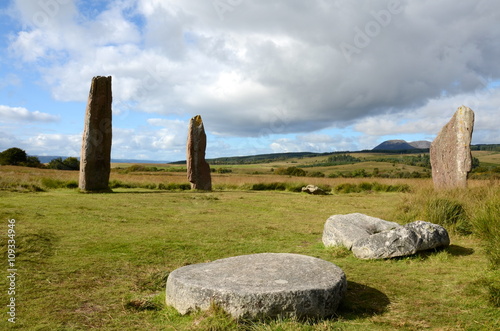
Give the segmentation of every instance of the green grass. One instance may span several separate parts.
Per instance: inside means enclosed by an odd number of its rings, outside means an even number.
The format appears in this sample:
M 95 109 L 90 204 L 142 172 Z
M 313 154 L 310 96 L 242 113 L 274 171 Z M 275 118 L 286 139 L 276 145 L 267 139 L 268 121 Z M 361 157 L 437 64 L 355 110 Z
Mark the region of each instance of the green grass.
M 484 275 L 490 264 L 481 241 L 472 236 L 462 236 L 452 232 L 452 244 L 448 249 L 423 253 L 412 257 L 379 261 L 359 261 L 347 250 L 340 248 L 324 248 L 321 239 L 324 222 L 330 215 L 357 212 L 395 221 L 401 199 L 412 200 L 415 193 L 357 193 L 322 196 L 314 196 L 286 191 L 267 191 L 237 190 L 206 193 L 187 191 L 168 191 L 120 187 L 111 194 L 80 194 L 75 190 L 58 188 L 36 193 L 21 193 L 0 190 L 0 227 L 7 234 L 7 219 L 16 218 L 16 227 L 18 280 L 16 297 L 18 322 L 14 325 L 8 324 L 4 315 L 0 323 L 0 329 L 12 328 L 26 330 L 87 330 L 93 328 L 104 330 L 338 330 L 419 330 L 423 329 L 464 330 L 492 330 L 499 327 L 500 311 L 491 303 L 489 287 L 496 284 Z M 339 265 L 347 274 L 348 292 L 335 318 L 327 320 L 307 320 L 280 319 L 265 321 L 234 321 L 215 307 L 210 311 L 181 316 L 173 308 L 165 306 L 165 282 L 170 272 L 184 265 L 209 261 L 227 257 L 262 252 L 289 252 L 319 257 Z M 0 284 L 1 289 L 7 288 L 4 266 Z M 2 236 L 1 246 L 5 261 L 6 236 Z

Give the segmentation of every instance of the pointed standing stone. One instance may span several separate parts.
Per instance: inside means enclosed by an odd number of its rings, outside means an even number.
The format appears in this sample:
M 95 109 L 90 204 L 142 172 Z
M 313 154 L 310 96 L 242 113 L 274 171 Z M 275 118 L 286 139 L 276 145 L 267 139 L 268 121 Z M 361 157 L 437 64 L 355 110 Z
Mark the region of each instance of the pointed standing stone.
M 440 189 L 463 188 L 467 187 L 467 177 L 472 167 L 472 157 L 470 147 L 472 137 L 474 122 L 474 113 L 469 107 L 461 106 L 457 111 L 449 122 L 443 127 L 438 135 L 431 145 L 430 150 L 430 159 L 432 167 L 432 176 L 435 188 Z
M 202 119 L 200 115 L 197 115 L 190 120 L 189 127 L 187 145 L 187 156 L 186 160 L 187 164 L 187 175 L 192 189 L 205 190 L 209 191 L 212 190 L 210 167 L 205 158 L 205 154 L 207 141 Z
M 98 76 L 92 79 L 86 111 L 85 122 L 82 144 L 80 166 L 79 187 L 81 191 L 88 192 L 110 192 L 109 182 L 111 155 L 112 133 L 112 99 L 111 76 L 108 77 Z

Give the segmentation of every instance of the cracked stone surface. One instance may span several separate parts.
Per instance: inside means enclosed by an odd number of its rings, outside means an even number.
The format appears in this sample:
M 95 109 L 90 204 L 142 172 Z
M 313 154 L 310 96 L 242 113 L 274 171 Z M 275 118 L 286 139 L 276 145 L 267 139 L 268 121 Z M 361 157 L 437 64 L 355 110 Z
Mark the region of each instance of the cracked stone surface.
M 363 259 L 381 259 L 412 255 L 419 251 L 449 246 L 450 242 L 449 236 L 445 228 L 439 225 L 423 221 L 417 221 L 409 223 L 403 226 L 393 222 L 389 222 L 384 220 L 358 213 L 342 215 L 334 215 L 328 218 L 325 224 L 322 239 L 325 246 L 344 246 L 351 250 L 356 257 Z
M 333 315 L 345 293 L 347 286 L 346 276 L 342 270 L 334 264 L 317 258 L 297 254 L 279 253 L 264 253 L 232 257 L 211 262 L 185 266 L 175 270 L 169 275 L 166 288 L 166 303 L 177 309 L 182 315 L 197 310 L 207 310 L 212 303 L 221 307 L 235 318 L 251 318 L 274 317 L 278 316 L 323 318 Z

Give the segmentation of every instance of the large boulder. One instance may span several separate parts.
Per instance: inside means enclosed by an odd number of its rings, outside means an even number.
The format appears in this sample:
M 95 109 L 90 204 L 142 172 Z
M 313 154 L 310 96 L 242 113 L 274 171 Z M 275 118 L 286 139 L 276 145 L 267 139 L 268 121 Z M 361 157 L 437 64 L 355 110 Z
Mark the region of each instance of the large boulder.
M 460 106 L 452 118 L 441 130 L 438 135 L 432 143 L 430 149 L 430 160 L 432 167 L 432 176 L 435 188 L 439 189 L 462 188 L 467 187 L 467 177 L 472 168 L 472 159 L 470 147 L 472 137 L 474 122 L 474 113 L 469 107 Z
M 323 190 L 317 186 L 313 185 L 308 185 L 304 187 L 302 187 L 301 191 L 309 194 L 316 195 L 326 195 L 327 193 Z
M 324 228 L 322 240 L 325 246 L 344 246 L 351 249 L 353 243 L 360 239 L 365 238 L 380 232 L 401 226 L 398 223 L 390 222 L 384 220 L 359 213 L 351 213 L 353 214 L 338 215 L 334 215 L 327 219 Z
M 351 250 L 356 257 L 363 259 L 380 259 L 404 256 L 412 255 L 416 253 L 418 240 L 416 233 L 410 229 L 403 227 L 397 227 L 397 228 L 385 231 L 357 240 L 352 246 Z
M 190 265 L 174 270 L 169 276 L 166 287 L 166 302 L 178 310 L 182 315 L 197 310 L 208 310 L 211 304 L 216 304 L 236 318 L 261 318 L 277 316 L 323 318 L 334 314 L 347 288 L 346 278 L 343 270 L 331 263 L 317 258 L 302 255 L 282 253 L 264 253 L 226 258 L 208 263 Z
M 409 229 L 410 229 L 416 233 L 418 239 L 417 246 L 417 250 L 420 251 L 442 247 L 447 247 L 450 243 L 449 235 L 445 228 L 439 225 L 428 222 L 422 221 L 414 221 L 416 222 L 409 223 L 404 226 Z
M 352 250 L 355 256 L 362 259 L 380 259 L 412 255 L 419 251 L 449 246 L 450 242 L 449 236 L 445 228 L 439 225 L 422 221 L 411 222 L 403 226 L 393 222 L 389 222 L 376 218 L 361 214 L 338 215 L 332 216 L 326 221 L 323 234 L 323 243 L 327 246 L 344 246 Z

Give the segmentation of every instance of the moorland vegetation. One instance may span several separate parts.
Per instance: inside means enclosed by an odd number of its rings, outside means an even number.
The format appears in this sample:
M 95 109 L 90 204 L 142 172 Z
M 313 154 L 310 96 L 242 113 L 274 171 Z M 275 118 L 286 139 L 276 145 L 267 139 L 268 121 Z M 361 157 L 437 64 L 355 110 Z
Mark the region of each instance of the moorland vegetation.
M 348 154 L 361 162 L 325 165 L 330 156 L 296 157 L 251 164 L 212 164 L 213 192 L 190 191 L 183 164 L 114 164 L 110 179 L 114 194 L 80 194 L 77 187 L 78 172 L 10 165 L 0 165 L 0 217 L 6 234 L 9 219 L 16 219 L 17 321 L 13 326 L 4 317 L 0 322 L 0 329 L 78 330 L 94 328 L 104 330 L 286 330 L 415 330 L 430 329 L 453 330 L 492 330 L 500 328 L 500 174 L 500 152 L 483 150 L 472 152 L 479 161 L 466 190 L 434 191 L 431 178 L 407 178 L 375 176 L 403 172 L 429 172 L 423 164 L 406 164 L 406 156 L 422 159 L 421 154 L 409 155 L 370 153 Z M 181 266 L 234 256 L 263 252 L 286 252 L 315 256 L 337 264 L 347 273 L 348 290 L 336 316 L 326 320 L 279 319 L 256 321 L 233 320 L 218 308 L 183 316 L 165 304 L 165 282 L 170 272 Z M 427 251 L 410 257 L 377 261 L 358 260 L 345 248 L 324 248 L 321 242 L 323 224 L 330 215 L 358 212 L 403 224 L 420 219 L 443 225 L 450 232 L 451 244 L 447 249 Z M 299 192 L 307 184 L 318 185 L 330 194 L 324 196 L 314 196 Z M 370 175 L 350 178 L 331 174 L 362 171 Z M 280 174 L 279 169 L 302 169 L 307 175 Z M 5 261 L 7 254 L 7 237 L 2 235 L 0 246 Z M 8 289 L 7 278 L 1 277 L 0 288 Z M 319 171 L 326 176 L 310 176 Z

